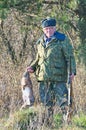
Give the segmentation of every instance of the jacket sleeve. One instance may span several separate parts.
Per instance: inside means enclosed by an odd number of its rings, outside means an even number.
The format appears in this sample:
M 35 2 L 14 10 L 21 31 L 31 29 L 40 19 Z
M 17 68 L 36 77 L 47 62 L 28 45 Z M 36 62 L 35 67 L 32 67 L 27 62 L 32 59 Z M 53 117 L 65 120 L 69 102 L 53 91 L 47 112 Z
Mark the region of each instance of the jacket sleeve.
M 30 65 L 33 69 L 35 72 L 38 65 L 38 62 L 39 58 L 38 57 L 38 52 L 35 59 Z
M 70 44 L 70 40 L 66 37 L 62 45 L 62 47 L 64 55 L 65 58 L 67 63 L 68 73 L 70 74 L 74 73 L 72 74 L 76 75 L 76 64 L 74 54 L 74 49 L 72 45 Z

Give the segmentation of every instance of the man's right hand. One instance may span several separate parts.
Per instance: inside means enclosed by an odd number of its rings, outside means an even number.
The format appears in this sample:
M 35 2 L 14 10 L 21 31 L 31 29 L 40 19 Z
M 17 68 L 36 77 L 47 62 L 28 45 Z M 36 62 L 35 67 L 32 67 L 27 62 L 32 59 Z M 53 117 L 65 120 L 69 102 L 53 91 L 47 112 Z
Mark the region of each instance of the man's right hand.
M 27 70 L 29 73 L 33 73 L 34 72 L 33 68 L 29 66 L 28 68 L 27 66 Z

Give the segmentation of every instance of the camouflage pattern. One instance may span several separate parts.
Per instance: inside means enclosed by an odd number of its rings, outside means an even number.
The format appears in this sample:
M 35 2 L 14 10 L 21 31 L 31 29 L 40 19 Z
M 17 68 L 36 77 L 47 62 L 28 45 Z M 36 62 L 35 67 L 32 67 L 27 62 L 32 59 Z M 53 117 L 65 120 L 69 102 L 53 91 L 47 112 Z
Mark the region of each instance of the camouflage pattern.
M 56 39 L 58 38 L 54 38 L 47 44 L 49 45 L 45 46 L 44 36 L 43 36 L 38 40 L 37 45 L 37 55 L 35 60 L 31 65 L 31 66 L 34 70 L 36 72 L 37 80 L 40 81 L 45 81 L 62 82 L 67 82 L 68 75 L 70 63 L 70 56 L 71 58 L 71 72 L 75 74 L 76 74 L 76 66 L 73 52 L 73 48 L 71 44 L 70 43 L 69 39 L 66 36 L 64 40 L 61 40 L 63 41 Z
M 42 82 L 44 81 L 40 82 L 39 86 L 39 90 L 40 98 L 41 102 L 46 106 L 50 106 L 59 105 L 57 106 L 62 107 L 68 104 L 67 100 L 68 98 L 68 91 L 65 83 L 61 82 Z

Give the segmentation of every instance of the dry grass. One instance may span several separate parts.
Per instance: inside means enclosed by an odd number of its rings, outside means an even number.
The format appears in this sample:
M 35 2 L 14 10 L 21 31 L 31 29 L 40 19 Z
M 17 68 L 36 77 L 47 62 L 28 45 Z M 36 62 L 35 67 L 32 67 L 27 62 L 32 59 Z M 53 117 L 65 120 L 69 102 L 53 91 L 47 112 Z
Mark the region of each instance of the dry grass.
M 20 82 L 22 75 L 22 74 L 25 70 L 23 69 L 27 66 L 26 65 L 18 66 L 20 67 L 15 66 L 10 62 L 8 65 L 4 66 L 4 65 L 0 67 L 2 68 L 0 72 L 0 130 L 19 130 L 19 127 L 18 129 L 14 129 L 13 126 L 14 123 L 10 122 L 10 119 L 12 121 L 13 121 L 14 113 L 16 113 L 20 108 L 22 104 L 22 98 L 21 91 Z M 74 96 L 75 106 L 75 114 L 79 115 L 79 114 L 81 111 L 84 112 L 86 111 L 86 73 L 84 67 L 81 66 L 83 65 L 79 65 L 78 67 L 77 65 L 77 74 L 74 80 L 73 85 Z M 38 91 L 38 85 L 35 78 L 34 74 L 31 74 L 32 84 L 33 82 L 33 88 L 34 94 L 36 98 L 37 103 L 38 101 L 38 96 L 39 98 Z M 84 128 L 80 128 L 74 124 L 70 125 L 70 126 L 65 125 L 58 128 L 58 130 L 84 130 Z M 42 113 L 44 108 L 42 108 L 38 105 L 35 104 L 34 108 L 36 112 L 38 111 L 37 121 L 42 119 Z M 38 123 L 38 127 L 40 127 L 36 130 L 52 130 L 52 128 L 48 127 L 44 126 L 46 125 L 40 126 L 40 123 Z M 10 129 L 8 126 L 9 126 L 9 122 L 12 125 Z M 58 109 L 55 109 L 55 113 L 58 113 Z M 57 128 L 54 127 L 53 130 L 57 130 Z M 17 128 L 17 123 L 16 126 Z M 5 68 L 6 67 L 6 70 Z
M 47 123 L 45 122 L 46 123 L 42 123 L 42 114 L 45 109 L 43 106 L 37 105 L 37 106 L 29 108 L 30 109 L 25 109 L 21 111 L 15 111 L 14 113 L 10 113 L 12 114 L 8 117 L 4 117 L 3 119 L 0 119 L 0 130 L 53 130 L 51 129 L 56 130 L 85 130 L 86 128 L 86 115 L 82 114 L 81 114 L 82 116 L 75 115 L 72 120 L 72 123 L 70 124 L 66 124 L 61 122 L 59 125 L 58 122 L 60 121 L 60 117 L 59 119 L 58 117 L 59 120 L 54 121 L 56 120 L 54 120 L 54 116 L 53 118 L 53 122 L 52 120 L 50 125 L 45 124 Z M 82 121 L 82 117 L 84 120 Z M 84 126 L 83 124 L 84 121 Z M 81 121 L 82 123 L 81 125 Z M 57 122 L 56 121 L 59 121 Z

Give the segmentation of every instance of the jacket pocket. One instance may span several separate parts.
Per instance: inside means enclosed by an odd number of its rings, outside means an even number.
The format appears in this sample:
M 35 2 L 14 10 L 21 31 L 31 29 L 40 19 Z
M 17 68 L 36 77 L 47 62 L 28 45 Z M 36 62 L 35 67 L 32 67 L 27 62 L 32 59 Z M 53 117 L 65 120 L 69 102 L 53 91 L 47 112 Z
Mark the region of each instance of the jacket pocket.
M 40 70 L 40 66 L 38 65 L 36 69 L 36 74 L 38 77 Z

